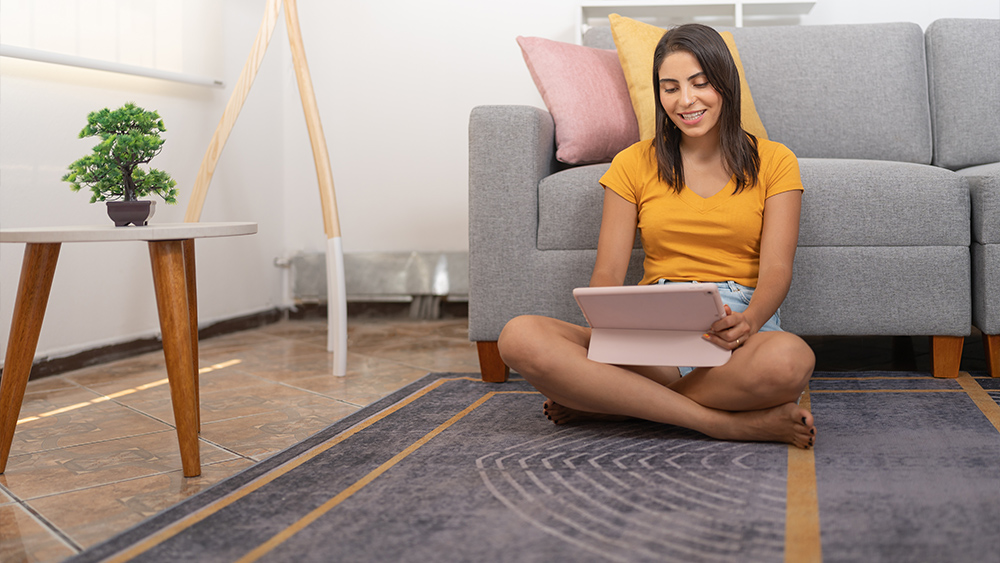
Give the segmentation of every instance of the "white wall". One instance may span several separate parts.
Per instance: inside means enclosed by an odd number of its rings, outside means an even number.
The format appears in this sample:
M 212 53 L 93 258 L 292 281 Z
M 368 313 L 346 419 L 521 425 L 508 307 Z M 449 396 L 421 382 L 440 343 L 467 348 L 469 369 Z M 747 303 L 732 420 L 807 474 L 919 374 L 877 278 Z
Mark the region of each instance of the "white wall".
M 461 251 L 467 248 L 467 131 L 469 111 L 479 104 L 526 104 L 543 107 L 514 40 L 517 34 L 573 42 L 577 0 L 378 0 L 354 1 L 298 0 L 301 24 L 334 172 L 345 251 Z M 198 166 L 255 36 L 264 7 L 264 0 L 0 0 L 0 41 L 221 78 L 227 89 L 213 89 L 0 58 L 0 227 L 106 222 L 103 210 L 58 181 L 68 164 L 88 152 L 94 141 L 75 139 L 88 111 L 131 101 L 160 112 L 167 124 L 167 145 L 153 165 L 172 173 L 182 192 L 177 207 L 159 206 L 155 221 L 181 221 Z M 200 313 L 204 323 L 284 305 L 281 271 L 273 267 L 273 258 L 325 249 L 313 163 L 282 21 L 211 185 L 202 221 L 253 220 L 261 224 L 258 236 L 201 241 L 198 246 Z M 37 355 L 63 354 L 158 333 L 147 253 L 143 244 L 64 245 Z M 943 17 L 1000 18 L 997 0 L 818 0 L 803 25 L 907 21 L 923 26 Z M 0 352 L 5 349 L 21 257 L 22 245 L 2 244 L 0 254 Z M 31 207 L 44 201 L 45 211 Z

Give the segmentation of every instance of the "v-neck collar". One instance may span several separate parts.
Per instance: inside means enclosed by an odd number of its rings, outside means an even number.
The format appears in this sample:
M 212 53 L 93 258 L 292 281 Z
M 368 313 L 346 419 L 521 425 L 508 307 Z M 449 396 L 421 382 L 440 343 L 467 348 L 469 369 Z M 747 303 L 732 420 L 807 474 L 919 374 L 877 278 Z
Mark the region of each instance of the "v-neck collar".
M 735 176 L 731 176 L 726 185 L 712 196 L 705 198 L 696 193 L 685 185 L 679 194 L 682 200 L 697 211 L 704 213 L 712 210 L 723 204 L 732 193 L 735 187 Z

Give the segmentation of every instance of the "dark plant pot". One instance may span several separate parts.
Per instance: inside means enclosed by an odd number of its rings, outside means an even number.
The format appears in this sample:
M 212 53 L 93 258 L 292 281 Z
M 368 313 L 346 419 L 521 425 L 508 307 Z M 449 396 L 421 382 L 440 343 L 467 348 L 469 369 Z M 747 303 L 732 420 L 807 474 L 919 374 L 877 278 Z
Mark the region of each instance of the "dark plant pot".
M 155 211 L 155 201 L 106 201 L 107 209 L 109 217 L 114 221 L 116 227 L 127 226 L 131 224 L 138 226 L 143 226 L 147 224 L 147 220 L 153 216 Z

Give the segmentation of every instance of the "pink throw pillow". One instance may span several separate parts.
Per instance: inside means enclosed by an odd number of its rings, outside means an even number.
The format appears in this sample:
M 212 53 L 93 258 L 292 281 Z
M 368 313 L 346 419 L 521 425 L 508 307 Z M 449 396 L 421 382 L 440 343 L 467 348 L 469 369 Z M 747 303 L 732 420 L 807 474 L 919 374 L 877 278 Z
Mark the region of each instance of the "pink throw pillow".
M 625 76 L 615 50 L 605 50 L 531 37 L 516 37 L 532 77 L 555 124 L 556 158 L 563 163 L 578 164 L 610 162 L 617 153 L 639 140 L 638 124 L 632 105 Z

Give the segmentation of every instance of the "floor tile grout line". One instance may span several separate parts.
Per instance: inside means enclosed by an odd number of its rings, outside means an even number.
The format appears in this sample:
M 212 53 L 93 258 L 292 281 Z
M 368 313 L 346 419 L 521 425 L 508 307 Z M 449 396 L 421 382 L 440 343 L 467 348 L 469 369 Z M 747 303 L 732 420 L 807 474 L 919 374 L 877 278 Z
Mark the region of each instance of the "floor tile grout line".
M 104 444 L 116 441 L 143 437 L 166 432 L 174 432 L 177 430 L 172 425 L 167 428 L 136 434 L 105 439 L 58 447 L 19 453 L 11 452 L 10 459 L 13 459 L 18 456 L 26 456 L 47 453 L 79 447 L 100 444 Z
M 91 399 L 90 401 L 83 401 L 92 405 L 113 402 L 118 403 L 114 399 L 109 397 L 105 394 L 80 384 L 74 381 L 71 381 L 76 388 L 77 391 L 84 391 L 88 393 L 96 395 L 97 399 L 104 398 L 104 401 L 92 402 L 96 399 Z M 46 391 L 39 391 L 35 393 L 51 393 L 73 389 L 73 387 L 65 387 Z M 18 415 L 20 417 L 24 417 L 23 407 L 24 403 L 24 399 L 29 399 L 27 391 L 22 401 L 21 410 Z M 57 407 L 56 410 L 60 408 L 66 408 L 64 407 Z M 59 378 L 63 376 L 55 376 Z M 29 417 L 34 415 L 28 415 Z
M 79 553 L 84 550 L 83 546 L 78 543 L 58 526 L 53 522 L 46 518 L 33 507 L 29 505 L 27 500 L 19 503 L 24 510 L 39 524 L 75 553 Z
M 174 473 L 182 471 L 178 469 L 163 472 L 159 472 L 127 479 L 106 483 L 99 484 L 87 487 L 24 499 L 17 499 L 16 504 L 21 506 L 26 511 L 41 525 L 55 535 L 59 540 L 76 553 L 81 553 L 85 549 L 74 540 L 64 531 L 29 504 L 30 501 L 61 496 L 95 489 L 106 486 Z M 236 453 L 239 460 L 249 461 L 254 465 L 260 461 Z M 233 461 L 233 459 L 203 464 L 203 468 Z M 222 479 L 228 478 L 230 475 Z
M 0 482 L 0 491 L 2 491 L 8 496 L 12 499 L 10 504 L 19 503 L 21 500 L 14 492 L 10 490 L 8 486 Z
M 365 405 L 360 405 L 340 398 L 325 394 L 312 390 L 300 387 L 290 383 L 281 381 L 273 381 L 273 382 L 283 386 L 316 396 L 332 400 L 348 406 L 356 407 L 358 409 L 364 408 Z M 330 377 L 338 377 L 331 374 Z
M 165 470 L 104 483 L 99 483 L 68 490 L 44 494 L 19 500 L 19 503 L 24 504 L 34 501 L 87 491 L 107 486 L 130 482 L 148 478 L 169 475 L 173 473 L 182 473 L 182 469 L 179 465 L 176 469 Z M 258 461 L 238 453 L 238 458 L 221 460 L 208 463 L 202 463 L 202 468 L 240 460 L 258 463 Z M 46 519 L 40 513 L 39 518 Z
M 58 380 L 67 383 L 67 385 L 63 387 L 57 387 L 53 389 L 34 391 L 30 391 L 27 387 L 24 398 L 27 399 L 29 394 L 34 393 L 48 393 L 65 390 L 72 389 L 75 387 L 82 388 L 83 386 L 68 377 L 72 372 L 54 375 L 36 379 L 34 381 L 47 383 L 54 380 Z M 29 378 L 29 383 L 33 382 Z
M 250 456 L 241 453 L 228 447 L 222 445 L 200 435 L 199 436 L 199 442 L 203 442 L 210 445 L 237 456 L 240 458 L 257 463 L 258 461 Z M 271 454 L 279 453 L 282 450 L 278 450 Z M 225 460 L 229 462 L 233 460 Z M 203 468 L 206 464 L 202 464 Z
M 429 373 L 433 373 L 442 370 L 434 369 L 430 369 L 425 366 L 419 366 L 411 364 L 395 359 L 379 356 L 367 355 L 362 353 L 354 352 L 356 354 L 361 355 L 364 357 L 372 358 L 394 363 L 408 368 L 426 371 Z
M 168 426 L 167 430 L 171 430 L 176 431 L 176 426 L 169 421 L 158 417 L 155 415 L 144 411 L 136 407 L 115 401 L 116 403 L 137 413 Z M 275 412 L 279 411 L 272 409 L 269 410 L 257 412 L 209 421 L 202 420 L 202 426 L 237 420 Z M 324 396 L 324 398 L 328 398 L 342 402 L 350 406 L 358 406 L 342 400 Z M 265 380 L 270 383 L 280 384 L 280 382 Z M 307 392 L 309 390 L 300 389 Z M 310 394 L 316 394 L 312 392 Z
M 351 406 L 363 408 L 363 406 L 341 399 L 320 394 L 316 392 L 290 385 L 286 385 L 282 382 L 276 381 L 262 377 L 258 375 L 235 368 L 233 371 L 241 373 L 249 377 L 259 380 L 260 382 L 281 385 L 315 395 L 320 396 L 341 402 Z M 171 429 L 176 430 L 176 426 L 170 422 L 155 415 L 139 408 L 120 401 L 115 398 L 109 398 L 109 401 L 158 422 L 165 424 Z M 243 415 L 206 422 L 203 419 L 202 424 L 210 424 L 227 421 L 263 414 L 263 412 L 247 415 Z M 218 390 L 228 392 L 240 389 L 249 388 L 253 386 L 246 386 Z M 108 396 L 105 394 L 85 386 L 81 386 L 91 392 L 97 393 L 101 396 Z
M 235 370 L 266 383 L 276 384 L 314 395 L 330 399 L 352 406 L 359 408 L 362 408 L 366 405 L 360 405 L 335 397 L 297 386 L 284 381 L 279 381 L 271 379 L 249 372 L 241 370 L 236 366 Z M 331 371 L 330 377 L 339 377 L 333 375 Z
M 400 361 L 399 360 L 382 356 L 373 355 L 361 352 L 351 352 L 357 355 L 366 358 L 374 359 L 391 363 L 401 366 L 422 371 L 426 371 L 428 373 L 433 373 L 441 370 L 431 369 L 424 366 L 417 366 Z

